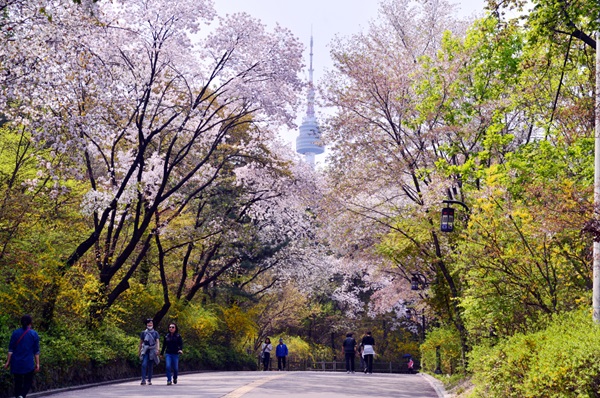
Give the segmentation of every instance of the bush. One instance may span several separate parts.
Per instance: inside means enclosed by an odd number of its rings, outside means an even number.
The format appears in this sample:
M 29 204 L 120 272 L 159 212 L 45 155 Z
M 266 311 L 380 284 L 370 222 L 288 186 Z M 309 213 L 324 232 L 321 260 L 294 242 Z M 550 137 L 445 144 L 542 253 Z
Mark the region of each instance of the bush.
M 460 337 L 455 328 L 447 327 L 439 327 L 428 332 L 426 340 L 421 346 L 421 368 L 429 372 L 433 372 L 437 365 L 437 347 L 439 347 L 440 361 L 440 366 L 442 373 L 451 374 L 462 372 L 463 368 L 462 363 Z
M 470 365 L 474 375 L 473 380 L 476 386 L 474 397 L 532 397 L 541 398 L 600 397 L 600 325 L 595 325 L 587 309 L 555 316 L 548 326 L 542 331 L 528 335 L 518 334 L 508 339 L 500 341 L 495 347 L 478 346 L 472 351 Z
M 11 318 L 7 315 L 0 315 L 0 360 L 3 365 L 7 355 L 9 342 L 12 331 L 10 329 L 9 325 L 11 325 Z M 8 370 L 6 370 L 2 367 L 0 367 L 0 391 L 12 391 L 12 386 L 11 377 Z
M 290 361 L 297 361 L 306 360 L 312 357 L 313 350 L 310 344 L 298 336 L 290 336 L 288 337 L 284 337 L 284 341 L 288 349 L 289 354 L 288 354 Z
M 201 346 L 195 346 L 185 349 L 185 354 L 182 360 L 182 365 L 187 368 L 219 370 L 257 370 L 256 360 L 253 356 L 239 352 L 229 347 L 218 345 L 203 345 Z

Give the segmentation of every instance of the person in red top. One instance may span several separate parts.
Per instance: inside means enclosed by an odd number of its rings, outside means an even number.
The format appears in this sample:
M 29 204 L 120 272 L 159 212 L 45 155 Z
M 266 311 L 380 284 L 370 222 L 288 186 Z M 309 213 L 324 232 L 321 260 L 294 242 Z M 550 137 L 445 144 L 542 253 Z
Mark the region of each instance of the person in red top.
M 32 317 L 29 315 L 22 315 L 21 320 L 22 328 L 15 330 L 12 334 L 9 345 L 7 360 L 4 366 L 5 369 L 10 366 L 14 379 L 14 385 L 15 397 L 22 398 L 26 397 L 32 385 L 34 373 L 40 371 L 40 357 L 39 336 L 32 328 Z

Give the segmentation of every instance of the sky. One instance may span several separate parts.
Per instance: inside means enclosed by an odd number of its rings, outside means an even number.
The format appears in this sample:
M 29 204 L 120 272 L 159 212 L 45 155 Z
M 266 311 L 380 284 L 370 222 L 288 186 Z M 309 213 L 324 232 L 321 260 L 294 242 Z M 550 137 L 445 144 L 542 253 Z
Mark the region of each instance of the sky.
M 332 68 L 332 62 L 329 56 L 329 44 L 336 35 L 346 37 L 365 30 L 368 26 L 369 21 L 374 20 L 377 16 L 380 0 L 214 0 L 217 13 L 223 15 L 238 12 L 245 12 L 259 19 L 271 29 L 276 23 L 291 30 L 305 45 L 304 59 L 307 66 L 309 62 L 309 48 L 311 31 L 313 36 L 313 63 L 315 84 L 319 82 L 325 71 Z M 449 0 L 457 6 L 457 11 L 460 16 L 483 15 L 484 0 Z M 282 132 L 282 138 L 294 147 L 297 131 Z M 301 119 L 305 112 L 305 108 L 298 109 L 299 115 L 297 124 L 301 124 Z M 308 80 L 308 71 L 306 70 L 303 77 Z M 318 161 L 325 155 L 318 155 Z

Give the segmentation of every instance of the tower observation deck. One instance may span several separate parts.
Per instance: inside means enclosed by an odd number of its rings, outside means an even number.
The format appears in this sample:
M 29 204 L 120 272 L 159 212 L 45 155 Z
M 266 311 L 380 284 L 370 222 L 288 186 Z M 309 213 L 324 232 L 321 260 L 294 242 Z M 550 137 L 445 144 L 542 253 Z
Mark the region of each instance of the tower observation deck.
M 307 99 L 307 110 L 299 129 L 299 135 L 296 140 L 296 151 L 305 156 L 305 160 L 312 165 L 314 165 L 314 156 L 324 152 L 324 147 L 320 142 L 321 138 L 321 134 L 315 115 L 314 107 L 315 95 L 315 91 L 313 81 L 313 39 L 311 34 L 310 47 L 310 58 L 309 79 Z

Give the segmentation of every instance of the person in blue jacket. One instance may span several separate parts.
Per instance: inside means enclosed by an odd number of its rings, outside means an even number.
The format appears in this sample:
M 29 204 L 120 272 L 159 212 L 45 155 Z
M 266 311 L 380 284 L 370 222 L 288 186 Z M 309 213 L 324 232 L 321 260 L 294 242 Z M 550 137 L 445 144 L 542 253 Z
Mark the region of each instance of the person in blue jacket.
M 282 338 L 279 338 L 279 343 L 276 348 L 276 355 L 278 362 L 278 371 L 281 371 L 286 369 L 286 359 L 288 355 L 288 349 L 286 345 L 284 343 Z
M 29 315 L 22 315 L 21 320 L 22 328 L 15 330 L 12 334 L 9 344 L 8 354 L 6 363 L 4 364 L 4 368 L 10 368 L 14 378 L 14 387 L 15 397 L 22 398 L 26 397 L 32 385 L 34 373 L 40 371 L 40 355 L 39 336 L 32 328 L 32 317 Z

